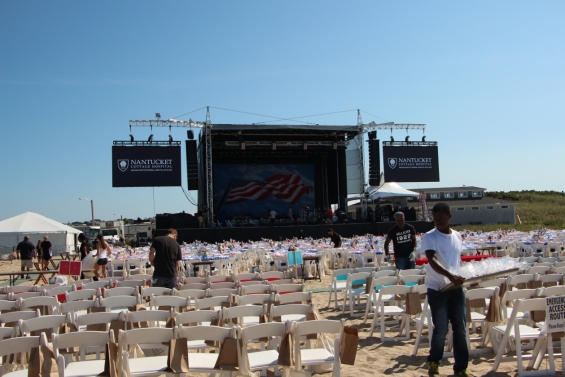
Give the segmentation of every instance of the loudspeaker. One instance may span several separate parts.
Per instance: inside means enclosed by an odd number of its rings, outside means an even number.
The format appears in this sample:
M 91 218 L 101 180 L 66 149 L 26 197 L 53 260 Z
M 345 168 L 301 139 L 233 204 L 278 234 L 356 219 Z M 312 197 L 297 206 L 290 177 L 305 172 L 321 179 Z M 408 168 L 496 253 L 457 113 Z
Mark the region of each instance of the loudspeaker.
M 380 182 L 380 140 L 376 139 L 372 139 L 368 141 L 369 165 L 369 186 L 379 186 Z
M 187 130 L 187 137 L 189 140 L 193 140 L 194 138 L 194 134 L 192 130 Z
M 195 140 L 186 140 L 186 158 L 187 178 L 187 182 L 188 190 L 198 190 L 198 166 L 197 149 L 197 145 Z

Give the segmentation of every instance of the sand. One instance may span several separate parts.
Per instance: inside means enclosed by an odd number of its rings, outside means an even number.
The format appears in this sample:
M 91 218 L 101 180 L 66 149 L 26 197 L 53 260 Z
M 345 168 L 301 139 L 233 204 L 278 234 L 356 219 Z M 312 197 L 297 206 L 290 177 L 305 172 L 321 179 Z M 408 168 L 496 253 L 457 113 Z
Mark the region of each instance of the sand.
M 380 333 L 376 331 L 373 337 L 369 338 L 370 322 L 363 324 L 363 317 L 350 318 L 348 314 L 342 315 L 340 307 L 337 311 L 332 304 L 328 309 L 328 292 L 313 293 L 314 302 L 319 309 L 320 314 L 325 318 L 334 320 L 344 318 L 347 326 L 358 328 L 360 341 L 355 364 L 354 366 L 342 365 L 342 377 L 367 377 L 375 375 L 391 374 L 414 377 L 427 376 L 427 368 L 426 359 L 429 351 L 427 347 L 420 348 L 416 356 L 412 356 L 416 331 L 411 330 L 411 339 L 407 341 L 394 341 L 380 342 Z M 468 368 L 472 375 L 477 376 L 502 377 L 518 376 L 516 362 L 505 362 L 501 363 L 496 373 L 491 372 L 495 356 L 491 348 L 488 353 L 472 356 L 471 355 Z M 306 289 L 320 290 L 328 287 L 331 277 L 326 275 L 321 281 L 306 281 Z M 444 358 L 440 371 L 442 376 L 452 375 L 453 358 Z M 19 261 L 14 261 L 12 265 L 9 261 L 0 261 L 0 271 L 16 271 L 20 269 Z M 560 356 L 555 358 L 557 375 L 561 376 L 562 365 Z M 545 370 L 548 366 L 547 357 L 542 363 L 540 371 Z M 19 284 L 32 285 L 34 281 L 18 280 Z M 1 277 L 0 282 L 1 286 L 7 285 L 7 278 Z M 387 332 L 387 336 L 395 336 L 398 332 L 393 330 Z M 472 343 L 472 348 L 476 347 L 476 343 Z M 558 347 L 554 352 L 559 352 Z M 471 337 L 477 336 L 472 334 Z

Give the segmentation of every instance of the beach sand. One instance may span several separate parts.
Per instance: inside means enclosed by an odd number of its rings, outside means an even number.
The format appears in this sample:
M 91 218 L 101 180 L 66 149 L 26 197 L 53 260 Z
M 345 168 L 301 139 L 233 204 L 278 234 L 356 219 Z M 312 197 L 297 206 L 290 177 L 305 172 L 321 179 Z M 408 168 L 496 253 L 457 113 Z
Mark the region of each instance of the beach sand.
M 360 341 L 354 366 L 342 365 L 342 377 L 367 377 L 377 375 L 390 374 L 413 377 L 427 376 L 427 366 L 426 359 L 430 348 L 423 347 L 418 350 L 417 356 L 412 356 L 416 331 L 411 330 L 411 339 L 407 341 L 394 341 L 380 342 L 380 332 L 375 331 L 374 336 L 369 339 L 370 323 L 363 324 L 363 317 L 350 318 L 348 314 L 342 315 L 341 308 L 334 310 L 333 301 L 329 309 L 327 305 L 329 292 L 313 293 L 313 299 L 321 315 L 326 319 L 336 320 L 344 318 L 347 326 L 351 326 L 358 329 Z M 471 356 L 468 370 L 475 376 L 503 377 L 518 376 L 516 362 L 502 362 L 496 373 L 491 372 L 494 361 L 495 355 L 489 347 L 490 352 Z M 306 289 L 318 291 L 328 287 L 331 277 L 326 275 L 321 281 L 306 281 Z M 452 375 L 453 358 L 444 358 L 440 371 L 442 376 Z M 19 261 L 14 261 L 12 265 L 9 261 L 0 261 L 0 271 L 16 271 L 20 269 Z M 561 377 L 562 364 L 559 355 L 555 360 L 557 375 Z M 545 370 L 549 365 L 546 357 L 542 363 L 539 371 Z M 387 331 L 387 336 L 395 336 L 399 331 Z M 34 282 L 18 280 L 19 284 L 30 285 Z M 7 278 L 1 277 L 0 284 L 6 285 Z M 472 348 L 476 348 L 477 343 L 471 342 Z M 560 352 L 559 348 L 555 348 L 555 352 Z M 472 338 L 479 335 L 470 334 Z M 57 256 L 54 261 L 58 262 L 59 258 Z M 427 345 L 427 340 L 422 343 Z M 357 313 L 362 314 L 361 309 Z

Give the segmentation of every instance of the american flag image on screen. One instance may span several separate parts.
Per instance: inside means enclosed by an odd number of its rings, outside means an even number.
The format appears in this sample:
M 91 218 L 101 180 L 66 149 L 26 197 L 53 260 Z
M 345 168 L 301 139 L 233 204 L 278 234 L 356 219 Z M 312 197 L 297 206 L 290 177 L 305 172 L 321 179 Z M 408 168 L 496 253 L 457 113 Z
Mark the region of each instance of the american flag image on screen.
M 235 179 L 230 182 L 229 189 L 225 202 L 227 204 L 240 202 L 246 200 L 253 200 L 258 201 L 267 199 L 271 195 L 284 202 L 290 204 L 295 204 L 302 195 L 307 194 L 313 191 L 313 187 L 309 186 L 304 186 L 302 182 L 302 177 L 298 174 L 278 174 L 262 181 L 250 180 L 239 180 Z

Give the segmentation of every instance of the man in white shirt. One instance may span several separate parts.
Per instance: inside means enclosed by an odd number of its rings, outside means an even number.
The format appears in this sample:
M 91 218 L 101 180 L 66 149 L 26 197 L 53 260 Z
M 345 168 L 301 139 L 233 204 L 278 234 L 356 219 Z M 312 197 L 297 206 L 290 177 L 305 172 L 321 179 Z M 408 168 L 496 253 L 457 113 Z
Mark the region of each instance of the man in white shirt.
M 451 323 L 453 332 L 453 346 L 455 362 L 453 366 L 455 376 L 469 376 L 467 370 L 469 355 L 466 337 L 466 302 L 464 293 L 461 286 L 465 279 L 452 273 L 459 268 L 462 246 L 462 239 L 460 234 L 451 228 L 449 223 L 451 218 L 450 207 L 444 203 L 437 203 L 432 210 L 435 228 L 424 235 L 422 239 L 421 249 L 425 251 L 428 262 L 426 278 L 427 295 L 434 325 L 430 351 L 428 358 L 429 365 L 428 376 L 439 376 L 439 365 L 443 356 L 445 341 L 448 330 L 448 324 Z M 440 291 L 450 283 L 458 287 L 446 292 Z

